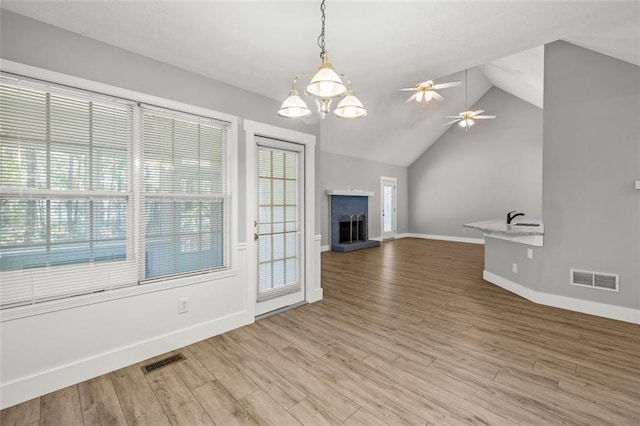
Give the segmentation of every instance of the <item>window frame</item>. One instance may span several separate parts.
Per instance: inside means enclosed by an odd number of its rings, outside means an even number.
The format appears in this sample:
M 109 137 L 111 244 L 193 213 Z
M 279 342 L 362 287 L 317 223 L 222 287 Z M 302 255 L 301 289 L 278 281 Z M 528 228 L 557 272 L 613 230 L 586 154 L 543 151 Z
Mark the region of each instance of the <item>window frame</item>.
M 104 292 L 79 295 L 27 305 L 11 307 L 0 310 L 0 322 L 76 307 L 129 297 L 238 276 L 240 272 L 238 268 L 238 130 L 239 117 L 233 115 L 106 84 L 7 60 L 0 58 L 0 71 L 21 77 L 33 79 L 132 101 L 137 104 L 146 104 L 229 123 L 226 153 L 228 188 L 228 204 L 226 226 L 227 242 L 224 253 L 227 258 L 226 267 L 221 269 L 198 271 L 182 275 L 147 281 L 142 279 L 144 271 L 138 271 L 137 281 L 130 286 L 114 289 Z M 145 254 L 139 250 L 144 240 L 144 234 L 140 232 L 140 221 L 144 222 L 144 210 L 140 195 L 143 190 L 141 159 L 142 153 L 140 106 L 135 105 L 133 115 L 133 146 L 131 150 L 131 192 L 131 209 L 133 213 L 133 220 L 127 226 L 132 234 L 134 260 Z M 143 269 L 144 262 L 136 262 Z

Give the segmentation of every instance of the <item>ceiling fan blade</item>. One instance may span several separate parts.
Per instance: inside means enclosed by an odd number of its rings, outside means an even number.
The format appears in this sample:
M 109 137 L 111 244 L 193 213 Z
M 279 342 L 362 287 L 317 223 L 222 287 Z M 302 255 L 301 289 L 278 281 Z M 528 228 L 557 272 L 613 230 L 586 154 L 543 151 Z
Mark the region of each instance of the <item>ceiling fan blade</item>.
M 471 112 L 471 114 L 470 114 L 472 117 L 482 113 L 486 111 L 483 110 L 479 110 Z
M 461 81 L 456 81 L 452 82 L 436 84 L 432 87 L 435 89 L 441 89 L 459 86 L 463 84 L 462 83 Z
M 477 119 L 494 119 L 497 117 L 494 115 L 478 115 L 480 116 L 475 116 L 472 118 Z
M 416 98 L 419 92 L 417 92 L 415 93 L 408 98 L 408 99 L 404 102 L 408 104 L 409 103 L 413 102 Z
M 398 90 L 400 91 L 412 91 L 419 90 L 415 87 L 411 88 L 404 88 Z
M 452 124 L 457 122 L 461 120 L 458 117 L 458 119 L 442 124 L 442 126 L 444 126 Z
M 437 100 L 437 101 L 441 102 L 445 100 L 445 97 L 444 97 L 438 93 L 432 90 L 431 92 L 433 97 L 433 99 Z

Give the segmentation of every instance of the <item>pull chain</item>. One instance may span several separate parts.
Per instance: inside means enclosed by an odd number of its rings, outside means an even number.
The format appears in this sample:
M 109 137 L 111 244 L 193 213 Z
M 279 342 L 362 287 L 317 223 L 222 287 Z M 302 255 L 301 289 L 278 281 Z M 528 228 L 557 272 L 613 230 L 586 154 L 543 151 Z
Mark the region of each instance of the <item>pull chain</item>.
M 318 46 L 319 46 L 321 50 L 320 56 L 323 60 L 324 59 L 325 53 L 325 22 L 326 18 L 325 13 L 325 0 L 322 0 L 322 2 L 320 8 L 322 14 L 321 17 L 321 32 L 318 38 Z

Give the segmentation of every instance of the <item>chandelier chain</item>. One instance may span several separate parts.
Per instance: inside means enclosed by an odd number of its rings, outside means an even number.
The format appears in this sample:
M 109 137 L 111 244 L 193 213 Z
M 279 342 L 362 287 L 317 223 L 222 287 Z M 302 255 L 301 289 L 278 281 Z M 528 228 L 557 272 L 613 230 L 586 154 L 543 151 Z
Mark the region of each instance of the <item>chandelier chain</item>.
M 325 51 L 325 22 L 326 18 L 325 13 L 325 0 L 322 0 L 320 7 L 321 13 L 322 13 L 321 20 L 321 32 L 318 38 L 318 46 L 319 46 L 321 50 L 320 57 L 324 59 Z

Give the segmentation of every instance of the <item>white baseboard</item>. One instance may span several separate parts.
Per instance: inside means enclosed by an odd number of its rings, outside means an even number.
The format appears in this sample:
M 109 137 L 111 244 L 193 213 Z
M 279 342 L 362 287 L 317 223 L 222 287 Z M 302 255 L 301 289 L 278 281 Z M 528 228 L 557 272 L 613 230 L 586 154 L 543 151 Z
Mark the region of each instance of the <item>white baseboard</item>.
M 631 323 L 640 324 L 640 310 L 590 301 L 564 296 L 541 292 L 531 289 L 485 270 L 483 272 L 483 279 L 535 303 L 569 310 Z
M 382 237 L 371 237 L 368 239 L 374 241 L 378 241 L 382 242 L 383 241 Z
M 407 238 L 411 237 L 412 234 L 406 233 L 402 233 L 400 234 L 396 234 L 395 240 L 396 239 Z
M 401 238 L 408 238 L 406 237 L 415 238 L 428 239 L 448 241 L 457 242 L 477 244 L 485 244 L 484 238 L 469 238 L 463 237 L 447 236 L 430 234 L 408 233 L 406 234 L 401 234 L 404 236 Z
M 321 252 L 326 252 L 331 250 L 330 246 L 328 245 L 323 245 L 325 246 L 321 246 Z
M 316 289 L 307 296 L 306 301 L 309 303 L 313 303 L 319 301 L 323 299 L 323 289 L 321 288 L 317 288 L 319 289 Z
M 244 311 L 179 330 L 128 346 L 87 358 L 62 366 L 19 379 L 12 382 L 3 383 L 0 389 L 1 409 L 12 406 L 49 393 L 90 379 L 133 364 L 163 353 L 171 351 L 254 322 L 253 315 Z

